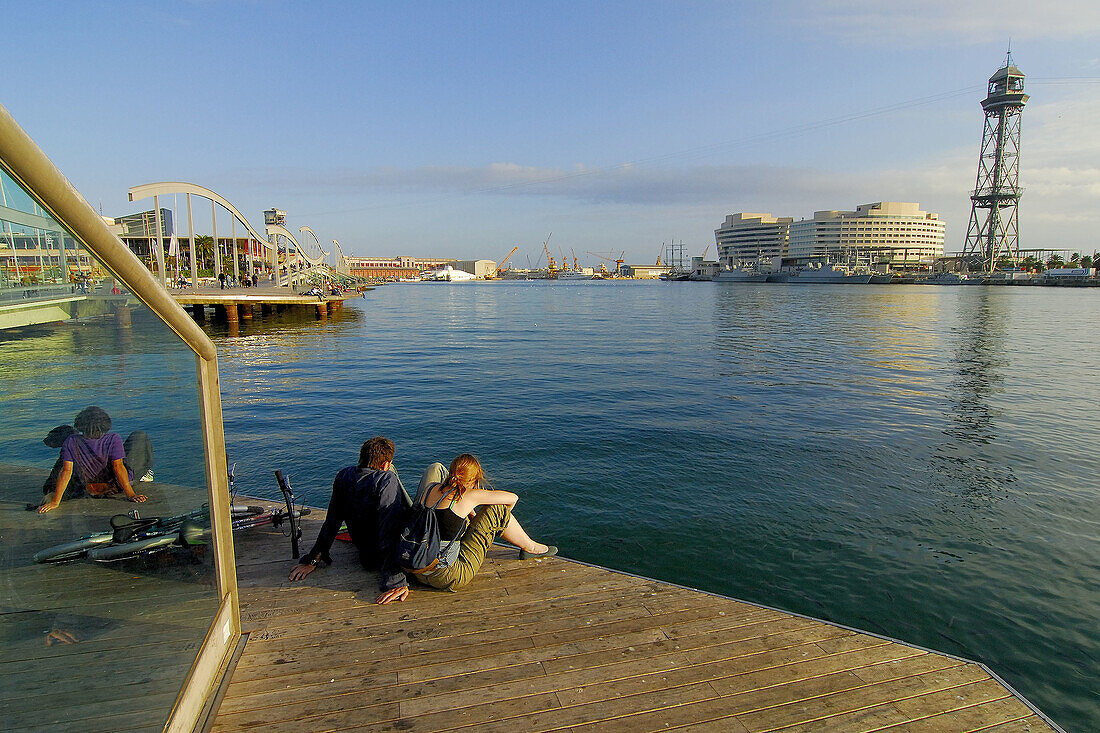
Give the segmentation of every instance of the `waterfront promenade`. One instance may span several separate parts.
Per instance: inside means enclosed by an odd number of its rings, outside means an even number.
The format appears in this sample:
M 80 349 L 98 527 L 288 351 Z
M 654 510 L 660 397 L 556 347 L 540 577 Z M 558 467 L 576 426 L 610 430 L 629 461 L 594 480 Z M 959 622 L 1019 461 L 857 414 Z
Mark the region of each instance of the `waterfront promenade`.
M 298 293 L 289 288 L 270 285 L 245 288 L 241 287 L 221 288 L 216 285 L 200 286 L 196 288 L 170 289 L 170 293 L 175 301 L 190 311 L 197 320 L 204 320 L 206 307 L 214 307 L 215 317 L 234 323 L 244 320 L 251 320 L 257 310 L 263 314 L 282 311 L 288 308 L 301 309 L 315 309 L 319 318 L 325 318 L 343 307 L 344 300 L 356 293 L 313 295 Z
M 456 594 L 415 586 L 408 602 L 376 607 L 377 577 L 360 569 L 349 544 L 337 542 L 334 565 L 290 584 L 286 539 L 277 530 L 238 535 L 236 546 L 242 620 L 248 639 L 221 697 L 212 730 L 371 731 L 657 731 L 908 731 L 1021 733 L 1056 730 L 1019 697 L 978 664 L 800 616 L 560 558 L 520 562 L 514 550 L 497 547 L 471 586 Z M 306 521 L 305 541 L 312 541 L 325 512 L 314 512 Z

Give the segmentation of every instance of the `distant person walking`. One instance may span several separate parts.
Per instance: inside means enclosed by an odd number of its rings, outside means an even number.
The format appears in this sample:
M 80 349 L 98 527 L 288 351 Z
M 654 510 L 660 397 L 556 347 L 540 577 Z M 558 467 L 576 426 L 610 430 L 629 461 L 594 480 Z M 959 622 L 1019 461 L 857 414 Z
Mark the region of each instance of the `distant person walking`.
M 224 290 L 226 286 L 226 276 L 224 272 L 219 272 L 218 279 L 220 284 L 220 288 Z

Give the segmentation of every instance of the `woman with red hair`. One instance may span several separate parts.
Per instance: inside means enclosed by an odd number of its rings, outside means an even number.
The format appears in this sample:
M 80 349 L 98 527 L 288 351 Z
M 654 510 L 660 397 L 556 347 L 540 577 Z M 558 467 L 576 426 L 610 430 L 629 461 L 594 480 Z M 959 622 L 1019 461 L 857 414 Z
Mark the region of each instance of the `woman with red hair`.
M 446 470 L 439 462 L 429 466 L 422 477 L 417 501 L 434 509 L 440 532 L 441 552 L 439 563 L 431 571 L 414 575 L 420 581 L 433 587 L 454 591 L 470 582 L 482 566 L 489 548 L 498 537 L 520 548 L 520 559 L 547 557 L 557 554 L 557 548 L 537 542 L 528 536 L 511 512 L 519 498 L 515 493 L 491 489 L 486 479 L 485 473 L 477 458 L 466 452 L 456 457 Z

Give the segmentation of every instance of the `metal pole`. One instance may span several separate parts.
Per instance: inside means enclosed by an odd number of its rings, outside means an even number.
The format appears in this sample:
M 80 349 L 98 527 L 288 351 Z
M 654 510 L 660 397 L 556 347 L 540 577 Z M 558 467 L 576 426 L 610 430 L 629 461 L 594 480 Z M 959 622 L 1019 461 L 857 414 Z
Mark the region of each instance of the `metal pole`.
M 222 265 L 221 258 L 222 252 L 217 234 L 216 215 L 216 203 L 211 199 L 212 222 L 214 254 L 215 258 L 214 275 L 217 278 L 222 272 Z
M 238 259 L 237 241 L 235 231 L 236 217 L 231 215 L 232 246 L 233 272 L 235 282 L 239 285 L 240 277 Z
M 65 235 L 63 231 L 57 233 L 58 239 L 59 264 L 62 276 L 62 281 L 67 284 L 71 279 L 67 264 L 67 258 L 64 246 L 64 239 Z
M 189 231 L 189 246 L 191 262 L 191 283 L 193 288 L 197 288 L 199 283 L 198 278 L 198 265 L 197 260 L 192 211 L 191 194 L 187 192 L 186 197 L 187 215 Z
M 154 249 L 158 280 L 165 286 L 167 277 L 164 261 L 163 244 L 161 237 L 162 231 L 162 222 L 159 204 L 159 197 L 154 195 L 154 211 L 155 233 L 155 249 Z

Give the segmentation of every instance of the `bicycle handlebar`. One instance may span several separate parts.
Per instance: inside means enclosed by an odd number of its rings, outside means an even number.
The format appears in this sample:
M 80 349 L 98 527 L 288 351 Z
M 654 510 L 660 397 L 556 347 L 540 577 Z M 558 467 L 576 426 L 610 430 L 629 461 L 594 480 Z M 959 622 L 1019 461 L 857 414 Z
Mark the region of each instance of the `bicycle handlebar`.
M 299 559 L 300 555 L 299 543 L 298 542 L 301 532 L 300 522 L 295 520 L 294 498 L 292 488 L 288 480 L 284 475 L 281 470 L 275 470 L 274 475 L 281 491 L 282 491 L 286 505 L 290 524 L 290 533 L 293 559 Z

